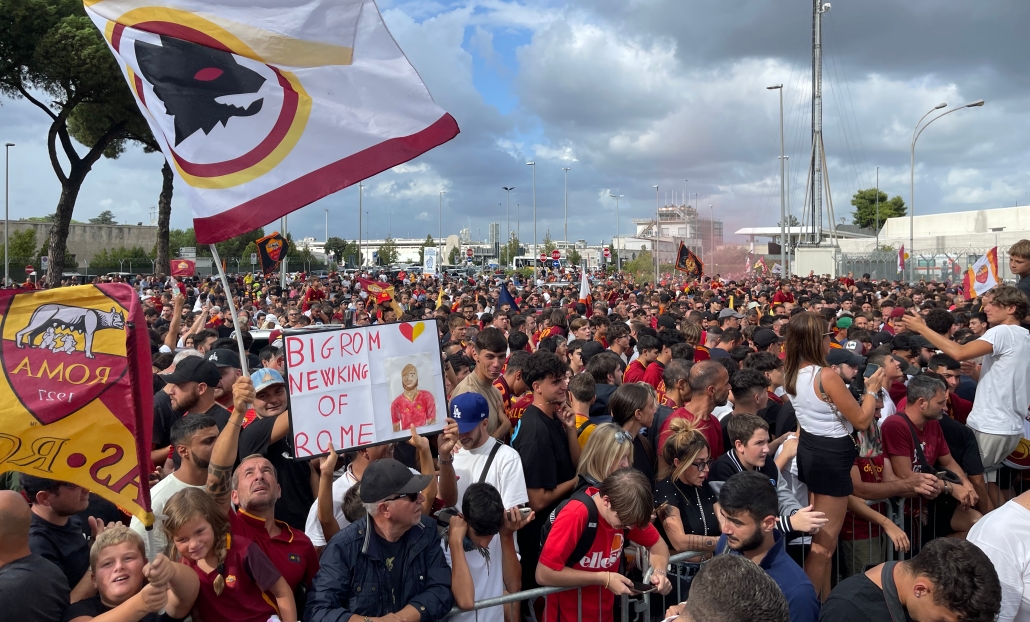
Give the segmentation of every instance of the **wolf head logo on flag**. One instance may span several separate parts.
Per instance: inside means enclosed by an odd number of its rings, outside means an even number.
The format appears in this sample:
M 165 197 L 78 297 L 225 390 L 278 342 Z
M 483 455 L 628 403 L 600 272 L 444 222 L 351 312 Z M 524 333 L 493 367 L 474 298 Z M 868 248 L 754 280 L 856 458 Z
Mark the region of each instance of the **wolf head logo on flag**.
M 254 242 L 258 252 L 257 252 L 262 269 L 263 274 L 271 274 L 278 271 L 282 261 L 288 252 L 289 242 L 277 231 Z
M 681 242 L 678 251 L 675 269 L 687 273 L 690 277 L 699 278 L 703 275 L 704 265 L 700 259 Z
M 0 291 L 0 362 L 4 371 L 0 379 L 0 470 L 12 470 L 84 486 L 150 524 L 153 520 L 147 483 L 153 410 L 149 379 L 151 374 L 149 342 L 145 332 L 133 328 L 146 325 L 136 292 L 125 283 L 63 288 L 31 293 L 8 290 Z
M 242 4 L 229 0 L 84 0 L 87 14 L 104 35 L 116 57 L 133 94 L 193 210 L 197 241 L 202 244 L 216 243 L 257 228 L 325 196 L 405 162 L 453 138 L 459 132 L 455 119 L 438 107 L 385 26 L 374 0 L 311 0 L 302 4 L 255 0 Z

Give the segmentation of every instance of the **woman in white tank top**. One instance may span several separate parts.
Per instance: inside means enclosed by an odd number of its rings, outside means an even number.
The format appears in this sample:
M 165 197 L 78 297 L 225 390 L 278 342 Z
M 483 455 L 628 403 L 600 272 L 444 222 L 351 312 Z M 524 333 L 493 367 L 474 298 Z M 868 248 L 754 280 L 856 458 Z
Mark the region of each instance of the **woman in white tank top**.
M 806 311 L 792 317 L 786 328 L 786 351 L 784 365 L 785 390 L 792 398 L 801 431 L 797 457 L 799 479 L 808 486 L 813 511 L 824 513 L 829 522 L 812 538 L 812 549 L 805 561 L 805 571 L 822 600 L 829 594 L 831 561 L 847 508 L 848 496 L 853 492 L 851 470 L 857 456 L 857 448 L 851 433 L 855 430 L 865 430 L 873 423 L 876 396 L 885 380 L 882 368 L 865 381 L 866 392 L 860 403 L 856 401 L 839 375 L 828 366 L 826 358 L 831 346 L 832 334 L 824 317 Z M 824 394 L 832 404 L 823 399 Z

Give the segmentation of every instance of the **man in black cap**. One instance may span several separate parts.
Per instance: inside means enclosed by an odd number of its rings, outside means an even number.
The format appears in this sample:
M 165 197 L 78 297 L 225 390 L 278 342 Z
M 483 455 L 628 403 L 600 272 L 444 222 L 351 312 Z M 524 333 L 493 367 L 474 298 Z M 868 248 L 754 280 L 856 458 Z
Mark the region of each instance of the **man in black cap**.
M 216 402 L 215 391 L 221 381 L 221 375 L 215 364 L 197 357 L 188 357 L 179 362 L 173 372 L 159 377 L 172 387 L 169 392 L 172 404 L 173 411 L 185 414 L 194 413 L 206 414 L 214 419 L 220 431 L 228 424 L 230 412 Z
M 774 330 L 766 328 L 760 328 L 752 334 L 752 342 L 758 352 L 772 352 L 778 355 L 782 349 L 780 345 L 784 340 Z
M 208 352 L 205 356 L 206 360 L 215 364 L 220 374 L 220 380 L 214 391 L 215 401 L 229 412 L 233 407 L 233 400 L 232 387 L 236 380 L 243 375 L 239 354 L 233 350 L 225 348 L 220 348 Z
M 831 368 L 838 373 L 846 385 L 850 385 L 857 374 L 858 370 L 864 362 L 864 358 L 847 349 L 841 348 L 832 348 L 826 357 L 826 359 Z
M 399 620 L 442 619 L 453 606 L 450 569 L 446 562 L 437 533 L 435 520 L 422 514 L 423 491 L 432 476 L 414 474 L 398 460 L 380 458 L 367 467 L 361 480 L 359 496 L 367 511 L 367 517 L 349 525 L 331 540 L 321 556 L 321 567 L 309 591 L 303 619 L 310 622 L 320 622 L 350 619 L 358 621 L 394 614 Z

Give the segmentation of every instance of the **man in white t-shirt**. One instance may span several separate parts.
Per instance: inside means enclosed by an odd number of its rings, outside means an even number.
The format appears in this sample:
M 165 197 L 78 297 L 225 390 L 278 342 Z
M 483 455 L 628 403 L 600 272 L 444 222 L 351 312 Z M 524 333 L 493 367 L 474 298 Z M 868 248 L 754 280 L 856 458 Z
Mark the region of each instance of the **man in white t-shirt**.
M 980 338 L 962 346 L 929 329 L 919 315 L 907 314 L 904 319 L 907 328 L 922 335 L 945 354 L 958 361 L 984 357 L 979 377 L 974 404 L 966 422 L 976 436 L 984 467 L 989 469 L 1000 464 L 1017 446 L 1022 437 L 1023 423 L 1030 408 L 1030 333 L 1019 325 L 1030 310 L 1030 304 L 1025 295 L 1014 286 L 1000 285 L 982 295 L 982 307 L 991 327 Z
M 155 516 L 162 516 L 165 503 L 175 493 L 186 488 L 204 488 L 208 478 L 208 468 L 214 444 L 220 432 L 214 419 L 205 413 L 190 413 L 177 420 L 170 428 L 171 445 L 182 460 L 179 466 L 171 475 L 164 478 L 151 489 L 151 507 Z M 149 533 L 138 518 L 133 517 L 129 526 L 143 538 L 147 560 L 153 560 L 157 554 L 165 551 L 167 542 L 159 523 Z
M 440 496 L 463 511 L 475 499 L 466 499 L 466 493 L 473 484 L 488 484 L 496 490 L 500 504 L 490 504 L 479 498 L 473 505 L 485 504 L 502 514 L 479 519 L 479 525 L 495 522 L 500 531 L 484 528 L 485 533 L 466 533 L 466 521 L 451 522 L 460 532 L 441 543 L 452 570 L 451 577 L 452 587 L 467 596 L 469 591 L 459 586 L 467 580 L 472 581 L 476 600 L 501 596 L 505 589 L 514 593 L 521 589 L 521 568 L 515 556 L 514 532 L 530 521 L 532 515 L 520 516 L 518 507 L 529 502 L 522 466 L 522 460 L 517 451 L 491 437 L 486 429 L 491 407 L 480 393 L 462 393 L 451 399 L 449 417 L 440 440 Z M 453 619 L 504 621 L 504 608 L 496 607 L 460 616 Z M 463 542 L 464 564 L 454 562 L 452 550 Z M 459 607 L 469 602 L 463 597 L 457 600 Z M 469 520 L 474 530 L 477 521 Z M 459 450 L 454 451 L 459 441 Z
M 343 474 L 333 482 L 332 491 L 333 514 L 341 530 L 350 524 L 343 513 L 343 500 L 349 489 L 359 482 L 365 470 L 373 461 L 383 458 L 393 458 L 395 444 L 387 443 L 370 447 L 361 448 L 355 452 L 352 461 L 347 467 Z M 310 507 L 305 523 L 305 533 L 319 552 L 326 546 L 328 540 L 324 535 L 322 526 L 317 517 L 317 511 L 318 499 Z
M 968 533 L 967 539 L 983 551 L 992 562 L 1001 584 L 1001 609 L 997 622 L 1030 622 L 1030 546 L 1025 535 L 1030 531 L 1030 492 L 1025 492 L 997 509 L 987 514 L 976 523 Z

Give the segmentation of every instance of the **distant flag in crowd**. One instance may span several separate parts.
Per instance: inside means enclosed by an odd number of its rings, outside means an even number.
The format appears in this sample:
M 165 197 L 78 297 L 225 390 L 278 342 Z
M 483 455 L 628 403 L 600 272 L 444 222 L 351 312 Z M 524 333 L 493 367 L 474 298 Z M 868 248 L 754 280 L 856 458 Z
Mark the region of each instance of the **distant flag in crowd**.
M 897 270 L 900 272 L 904 271 L 905 267 L 905 262 L 909 255 L 906 254 L 904 245 L 901 245 L 898 253 L 897 266 Z
M 704 274 L 704 264 L 693 252 L 689 250 L 683 242 L 680 242 L 675 269 L 679 271 L 687 273 L 688 277 L 699 278 Z
M 390 307 L 394 310 L 399 320 L 403 312 L 396 300 L 394 287 L 383 282 L 357 278 L 357 281 L 368 294 L 368 304 L 382 305 L 388 303 Z
M 195 232 L 199 244 L 216 243 L 260 227 L 321 198 L 409 160 L 457 136 L 457 122 L 437 105 L 386 27 L 374 0 L 309 0 L 302 5 L 265 0 L 241 3 L 225 0 L 163 0 L 84 0 L 86 11 L 110 45 L 137 102 L 193 210 Z
M 282 260 L 288 252 L 289 248 L 289 241 L 277 231 L 274 232 L 255 241 L 256 246 L 262 273 L 266 275 L 274 274 L 279 272 Z
M 174 259 L 170 262 L 171 266 L 170 274 L 173 276 L 195 276 L 195 261 L 186 259 Z
M 753 239 L 750 243 L 749 250 L 745 262 L 745 272 L 748 273 L 752 271 L 752 267 L 754 262 L 754 243 Z
M 760 257 L 756 263 L 754 267 L 754 272 L 760 272 L 764 274 L 767 270 L 767 266 L 764 257 Z
M 981 257 L 971 266 L 967 269 L 963 279 L 963 290 L 966 298 L 970 299 L 981 296 L 1001 282 L 998 276 L 998 268 L 997 247 L 994 247 Z
M 581 278 L 579 298 L 579 302 L 585 304 L 589 310 L 592 305 L 592 302 L 588 277 L 588 272 L 584 263 L 581 267 Z
M 519 308 L 507 287 L 505 283 L 501 283 L 498 302 L 498 308 L 506 304 L 510 305 L 510 309 L 513 311 L 518 312 Z
M 438 295 L 435 309 L 439 309 L 445 306 L 445 297 L 444 290 L 445 289 L 441 288 Z
M 152 376 L 150 343 L 140 300 L 132 286 L 115 283 L 70 287 L 26 293 L 22 290 L 0 290 L 0 358 L 5 372 L 0 378 L 0 452 L 6 469 L 78 485 L 118 506 L 148 526 L 153 524 L 149 481 L 153 411 Z

